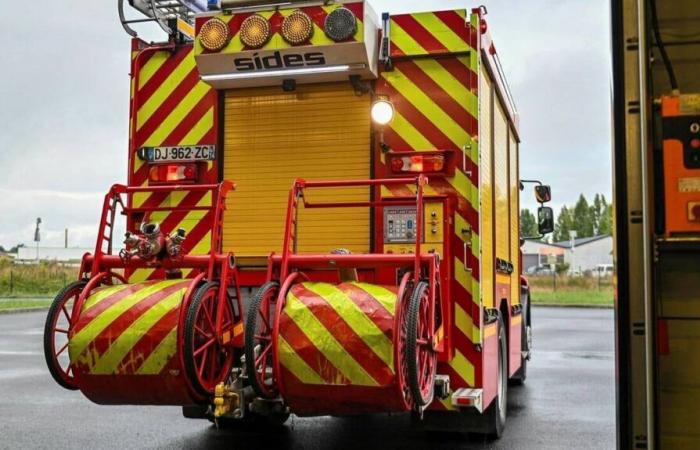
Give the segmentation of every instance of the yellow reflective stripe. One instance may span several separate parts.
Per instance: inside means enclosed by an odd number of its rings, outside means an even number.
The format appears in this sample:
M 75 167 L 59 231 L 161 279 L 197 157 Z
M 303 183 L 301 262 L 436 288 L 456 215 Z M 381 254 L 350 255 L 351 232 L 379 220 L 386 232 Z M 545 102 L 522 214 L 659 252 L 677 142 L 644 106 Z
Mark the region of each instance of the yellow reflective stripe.
M 176 351 L 177 339 L 177 325 L 168 334 L 158 345 L 155 349 L 146 359 L 136 372 L 139 375 L 155 375 L 161 373 Z
M 392 72 L 385 72 L 381 75 L 414 106 L 430 121 L 448 137 L 457 147 L 462 148 L 463 145 L 470 141 L 470 137 L 466 131 L 449 115 L 444 111 L 424 92 L 417 86 L 403 73 L 397 68 Z
M 410 147 L 416 150 L 434 150 L 435 146 L 426 138 L 402 115 L 396 110 L 394 119 L 390 126 Z
M 197 104 L 210 90 L 210 87 L 204 83 L 200 82 L 193 88 L 187 94 L 158 127 L 144 142 L 144 146 L 157 146 L 162 144 L 164 140 L 168 137 L 190 112 L 193 106 Z
M 395 315 L 397 300 L 397 294 L 381 286 L 367 283 L 357 282 L 352 282 L 353 285 L 370 294 L 375 299 L 384 306 L 385 309 L 393 316 Z
M 138 77 L 139 89 L 143 88 L 145 85 L 155 74 L 163 65 L 167 61 L 171 55 L 169 52 L 155 52 L 148 60 L 140 69 L 138 73 L 139 75 Z
M 335 338 L 319 321 L 306 305 L 297 298 L 290 292 L 287 297 L 284 313 L 299 327 L 318 350 L 354 385 L 371 386 L 378 386 L 378 384 L 357 361 L 353 359 Z
M 194 255 L 201 255 L 208 254 L 211 249 L 211 232 L 207 232 L 207 234 L 190 250 L 189 254 Z
M 478 101 L 476 95 L 471 92 L 436 60 L 431 58 L 415 59 L 414 62 L 423 72 L 437 84 L 454 100 L 466 110 L 474 117 L 478 117 Z M 462 61 L 463 57 L 458 59 Z
M 391 27 L 391 41 L 392 45 L 396 45 L 405 55 L 418 55 L 427 54 L 428 52 L 408 33 L 397 23 L 392 18 Z
M 155 269 L 136 269 L 129 278 L 129 283 L 134 284 L 143 282 L 149 279 L 149 278 L 153 273 Z
M 195 67 L 195 61 L 191 54 L 188 54 L 173 71 L 161 85 L 138 110 L 137 117 L 137 131 L 141 128 L 177 87 Z
M 411 16 L 421 25 L 450 52 L 470 51 L 469 45 L 439 18 L 434 13 L 418 13 Z
M 97 290 L 92 293 L 86 300 L 82 308 L 82 313 L 84 313 L 98 304 L 107 298 L 129 287 L 129 285 L 118 285 L 116 286 L 104 287 Z
M 391 341 L 384 333 L 360 308 L 356 303 L 343 292 L 335 286 L 327 283 L 302 283 L 305 288 L 323 298 L 350 327 L 374 352 L 388 367 L 393 368 L 393 346 Z
M 194 143 L 199 143 L 207 133 L 211 130 L 214 125 L 214 109 L 212 106 L 197 123 L 185 136 L 182 140 L 183 145 L 190 145 Z
M 449 364 L 464 381 L 468 384 L 473 386 L 475 381 L 474 372 L 474 367 L 470 361 L 458 350 L 456 349 L 454 357 L 449 363 Z
M 455 303 L 455 324 L 458 329 L 462 331 L 465 336 L 471 341 L 473 342 L 473 320 L 467 313 L 459 304 Z
M 326 384 L 324 379 L 313 370 L 293 349 L 282 336 L 278 336 L 279 353 L 280 363 L 282 365 L 304 384 L 311 385 L 322 385 Z
M 164 316 L 179 305 L 187 288 L 182 288 L 163 299 L 150 308 L 133 322 L 116 340 L 112 342 L 108 350 L 99 358 L 91 369 L 91 374 L 102 375 L 118 373 L 119 364 L 129 352 L 148 331 Z
M 88 324 L 71 338 L 70 342 L 71 346 L 70 351 L 71 355 L 79 355 L 85 350 L 95 337 L 103 331 L 115 320 L 123 313 L 147 297 L 177 283 L 182 282 L 182 280 L 170 280 L 152 284 L 136 292 L 125 297 L 118 302 L 112 305 L 100 314 L 92 319 Z

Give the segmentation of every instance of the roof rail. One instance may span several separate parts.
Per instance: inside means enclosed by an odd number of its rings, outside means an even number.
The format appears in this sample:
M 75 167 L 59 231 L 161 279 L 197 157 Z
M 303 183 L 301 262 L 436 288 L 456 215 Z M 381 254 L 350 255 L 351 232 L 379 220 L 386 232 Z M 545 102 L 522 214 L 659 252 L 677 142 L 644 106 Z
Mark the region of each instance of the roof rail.
M 194 27 L 194 18 L 196 14 L 204 12 L 208 10 L 208 0 L 127 0 L 131 7 L 145 16 L 144 18 L 130 19 L 126 19 L 124 12 L 125 0 L 118 0 L 119 17 L 123 27 L 128 34 L 133 37 L 138 37 L 137 33 L 130 25 L 141 23 L 156 22 L 161 28 L 161 29 L 171 36 L 175 36 L 179 32 L 186 38 L 192 38 L 191 34 L 182 29 Z

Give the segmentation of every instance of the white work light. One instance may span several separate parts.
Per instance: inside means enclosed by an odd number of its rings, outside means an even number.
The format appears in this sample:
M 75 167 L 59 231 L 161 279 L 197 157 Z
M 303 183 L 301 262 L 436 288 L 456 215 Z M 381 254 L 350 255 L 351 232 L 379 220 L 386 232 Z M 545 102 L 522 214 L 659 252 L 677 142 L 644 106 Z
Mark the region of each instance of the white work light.
M 394 117 L 395 111 L 393 104 L 388 99 L 384 98 L 376 100 L 372 105 L 371 110 L 371 117 L 374 122 L 380 126 L 384 126 L 388 124 L 392 121 Z

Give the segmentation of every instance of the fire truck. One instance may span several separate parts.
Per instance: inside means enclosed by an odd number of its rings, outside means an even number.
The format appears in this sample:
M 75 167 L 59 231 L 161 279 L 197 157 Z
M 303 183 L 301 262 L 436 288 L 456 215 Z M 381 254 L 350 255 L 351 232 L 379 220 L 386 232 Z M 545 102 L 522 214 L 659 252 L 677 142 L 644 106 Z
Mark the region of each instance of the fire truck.
M 79 280 L 58 294 L 47 318 L 44 343 L 47 365 L 57 382 L 99 404 L 181 405 L 185 417 L 244 423 L 252 419 L 283 423 L 291 413 L 302 416 L 411 412 L 427 427 L 500 436 L 505 426 L 508 385 L 524 383 L 532 347 L 530 295 L 520 262 L 519 195 L 524 186 L 534 182 L 541 235 L 552 231 L 551 190 L 545 184 L 519 179 L 519 120 L 486 19 L 486 8 L 378 16 L 366 1 L 129 0 L 129 5 L 145 17 L 128 20 L 123 0 L 119 2 L 122 25 L 132 37 L 128 183 L 112 187 L 105 198 L 95 252 L 84 256 Z M 146 43 L 132 28 L 140 22 L 155 22 L 170 36 L 166 43 Z M 115 222 L 124 217 L 128 231 L 122 249 L 114 236 Z

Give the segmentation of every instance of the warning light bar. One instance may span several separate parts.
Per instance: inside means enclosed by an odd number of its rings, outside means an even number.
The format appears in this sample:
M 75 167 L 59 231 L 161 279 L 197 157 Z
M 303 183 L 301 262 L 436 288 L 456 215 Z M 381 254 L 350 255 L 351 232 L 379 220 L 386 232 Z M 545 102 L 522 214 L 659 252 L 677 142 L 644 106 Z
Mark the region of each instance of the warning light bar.
M 452 164 L 451 151 L 432 151 L 430 152 L 393 152 L 388 155 L 388 164 L 393 174 L 440 174 L 448 176 L 454 175 L 454 165 Z
M 197 169 L 196 164 L 162 164 L 151 166 L 149 173 L 149 181 L 153 184 L 186 183 L 192 183 L 196 182 L 197 174 Z

